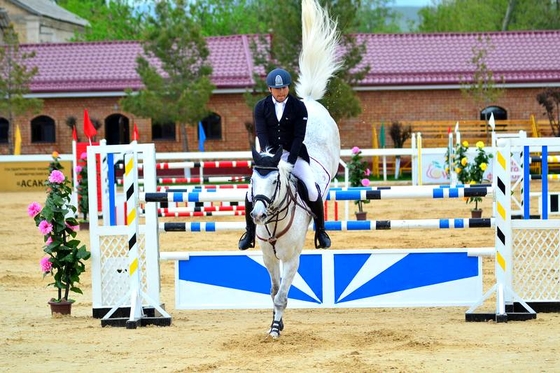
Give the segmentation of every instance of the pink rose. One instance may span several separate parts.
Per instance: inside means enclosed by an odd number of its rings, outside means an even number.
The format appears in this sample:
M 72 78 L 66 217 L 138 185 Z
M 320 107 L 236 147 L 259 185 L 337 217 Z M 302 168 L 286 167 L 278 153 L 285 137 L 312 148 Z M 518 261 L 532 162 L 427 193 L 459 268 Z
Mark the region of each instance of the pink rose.
M 368 168 L 369 169 L 366 169 L 364 173 L 366 177 L 367 176 L 370 176 L 371 172 L 372 171 Z
M 34 217 L 39 213 L 41 212 L 42 208 L 40 204 L 36 202 L 32 202 L 27 208 L 28 216 L 33 217 Z
M 82 160 L 86 160 L 87 158 L 87 154 L 88 153 L 84 152 L 80 155 L 80 159 Z
M 51 271 L 52 269 L 52 264 L 49 259 L 49 257 L 42 257 L 40 261 L 40 265 L 42 272 L 47 273 Z
M 361 180 L 362 185 L 365 187 L 369 186 L 370 184 L 370 180 L 366 178 L 365 178 Z
M 353 155 L 354 154 L 358 154 L 360 152 L 360 148 L 356 146 L 354 146 L 351 151 Z
M 76 173 L 80 173 L 82 171 L 82 167 L 78 165 L 78 166 L 75 167 L 75 169 Z
M 50 245 L 53 241 L 52 237 L 50 235 L 45 242 L 45 246 L 46 246 Z
M 65 180 L 65 176 L 64 175 L 61 171 L 57 170 L 53 170 L 48 178 L 49 182 L 53 183 L 57 183 L 57 184 L 61 183 Z
M 54 226 L 45 220 L 44 220 L 40 222 L 38 227 L 41 234 L 46 235 L 52 232 L 53 227 Z

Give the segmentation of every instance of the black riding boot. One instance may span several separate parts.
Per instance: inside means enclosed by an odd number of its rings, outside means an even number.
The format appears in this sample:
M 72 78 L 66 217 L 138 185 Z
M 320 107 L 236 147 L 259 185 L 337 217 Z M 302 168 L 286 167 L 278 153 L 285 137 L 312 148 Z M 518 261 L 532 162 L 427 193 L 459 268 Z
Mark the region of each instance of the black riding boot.
M 318 199 L 313 202 L 308 201 L 310 209 L 315 215 L 314 221 L 315 225 L 315 236 L 314 241 L 316 249 L 323 248 L 328 248 L 331 246 L 331 242 L 330 238 L 325 230 L 324 223 L 324 217 L 323 204 L 322 199 L 320 193 L 319 194 Z
M 246 231 L 240 238 L 238 246 L 240 250 L 244 250 L 255 247 L 255 231 L 256 227 L 250 215 L 252 208 L 252 203 L 248 201 L 247 196 L 245 199 L 245 211 Z

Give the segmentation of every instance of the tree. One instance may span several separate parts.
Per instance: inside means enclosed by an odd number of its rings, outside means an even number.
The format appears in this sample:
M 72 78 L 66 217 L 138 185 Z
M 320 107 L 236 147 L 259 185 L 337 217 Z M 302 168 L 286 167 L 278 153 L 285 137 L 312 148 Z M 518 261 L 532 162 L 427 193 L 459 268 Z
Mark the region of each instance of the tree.
M 203 36 L 217 36 L 243 34 L 256 34 L 266 30 L 266 25 L 261 17 L 263 4 L 264 1 L 250 0 L 192 0 L 195 4 L 192 15 L 193 21 L 199 24 L 202 30 Z
M 342 36 L 342 42 L 345 53 L 341 58 L 345 61 L 343 67 L 331 80 L 325 96 L 322 101 L 335 120 L 355 116 L 361 113 L 360 103 L 351 85 L 364 77 L 369 70 L 369 66 L 361 66 L 362 56 L 365 52 L 365 45 L 358 45 L 354 37 L 348 33 L 356 26 L 356 14 L 359 8 L 360 0 L 339 0 L 335 2 L 328 2 L 329 15 L 338 21 L 338 28 Z M 255 66 L 261 66 L 266 73 L 279 66 L 289 71 L 294 81 L 297 80 L 298 60 L 301 47 L 301 2 L 296 0 L 288 0 L 281 2 L 268 2 L 264 3 L 263 15 L 265 22 L 270 28 L 270 37 L 260 36 L 252 46 Z M 256 102 L 266 95 L 267 87 L 261 76 L 255 73 L 254 77 L 256 84 L 252 91 L 246 93 L 245 98 L 249 107 L 253 108 Z
M 356 25 L 352 30 L 352 32 L 363 33 L 396 33 L 401 31 L 397 21 L 403 16 L 388 7 L 389 0 L 362 0 L 360 6 L 359 10 L 356 15 Z
M 194 125 L 208 114 L 206 106 L 214 87 L 210 80 L 212 69 L 208 62 L 209 51 L 199 26 L 194 22 L 187 11 L 195 5 L 188 5 L 186 0 L 160 1 L 155 7 L 155 16 L 147 16 L 146 27 L 142 40 L 145 56 L 138 56 L 136 69 L 145 87 L 138 92 L 126 91 L 126 97 L 121 100 L 123 109 L 141 117 L 151 118 L 156 122 L 173 122 L 180 123 L 183 151 L 188 151 L 186 125 Z
M 145 2 L 138 0 L 59 0 L 58 5 L 88 21 L 90 25 L 86 27 L 84 33 L 75 33 L 74 40 L 79 41 L 102 41 L 125 40 L 136 40 L 143 30 L 144 24 L 145 13 L 136 11 L 136 8 Z M 149 10 L 149 6 L 144 6 L 145 10 Z
M 42 100 L 23 97 L 30 91 L 29 87 L 33 78 L 38 72 L 38 67 L 27 68 L 32 64 L 24 62 L 34 57 L 35 52 L 25 53 L 21 51 L 17 35 L 12 24 L 5 29 L 4 36 L 4 43 L 0 45 L 0 113 L 7 114 L 9 122 L 8 133 L 8 146 L 9 154 L 13 154 L 14 148 L 14 120 L 16 116 L 29 112 L 35 113 L 41 110 L 42 106 Z
M 536 98 L 539 104 L 544 107 L 545 111 L 545 115 L 548 117 L 553 135 L 556 137 L 560 137 L 560 88 L 547 88 L 542 92 L 537 95 Z
M 403 148 L 405 142 L 411 137 L 412 131 L 412 126 L 404 126 L 401 122 L 397 121 L 393 121 L 391 125 L 389 130 L 389 134 L 394 144 L 394 148 Z M 401 156 L 397 154 L 395 165 L 395 179 L 398 179 L 400 172 L 400 166 Z
M 501 31 L 505 31 L 508 30 L 509 25 L 510 25 L 513 12 L 515 8 L 516 2 L 516 0 L 509 0 L 505 15 L 503 20 L 502 25 Z
M 461 91 L 464 95 L 473 99 L 477 105 L 481 105 L 485 108 L 491 103 L 499 99 L 504 94 L 504 89 L 496 86 L 493 73 L 489 68 L 486 61 L 488 53 L 495 49 L 492 43 L 490 36 L 483 37 L 479 36 L 475 44 L 472 48 L 473 55 L 470 61 L 475 68 L 472 78 L 466 77 L 462 77 L 461 87 Z M 488 121 L 488 114 L 486 110 L 485 115 L 485 120 Z
M 457 0 L 437 1 L 433 0 L 434 5 L 422 8 L 419 12 L 421 21 L 418 28 L 420 32 L 473 32 L 527 30 L 560 29 L 560 0 L 525 0 L 521 1 L 515 0 Z

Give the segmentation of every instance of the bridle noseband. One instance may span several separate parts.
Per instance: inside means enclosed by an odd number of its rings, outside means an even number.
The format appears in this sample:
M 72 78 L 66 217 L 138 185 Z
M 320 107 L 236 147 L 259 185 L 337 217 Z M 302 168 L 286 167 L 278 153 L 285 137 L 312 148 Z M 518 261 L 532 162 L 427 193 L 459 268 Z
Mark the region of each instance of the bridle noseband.
M 278 209 L 276 207 L 272 207 L 279 191 L 281 186 L 280 178 L 280 174 L 278 174 L 277 179 L 276 187 L 273 194 L 270 198 L 265 195 L 261 194 L 255 195 L 253 197 L 253 206 L 256 202 L 261 201 L 264 205 L 268 216 L 269 215 L 274 215 Z M 278 167 L 253 166 L 259 175 L 264 176 L 268 174 L 273 171 L 279 171 Z

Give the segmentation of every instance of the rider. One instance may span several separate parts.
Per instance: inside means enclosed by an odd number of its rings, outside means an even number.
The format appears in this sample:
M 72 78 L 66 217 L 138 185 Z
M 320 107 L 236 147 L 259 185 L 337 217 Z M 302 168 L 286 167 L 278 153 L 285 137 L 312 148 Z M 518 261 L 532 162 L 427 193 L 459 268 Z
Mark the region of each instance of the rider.
M 288 93 L 291 82 L 291 75 L 284 69 L 276 68 L 267 75 L 266 82 L 271 94 L 257 103 L 254 110 L 254 118 L 258 140 L 262 150 L 268 149 L 272 152 L 276 152 L 280 146 L 284 149 L 282 159 L 292 165 L 292 172 L 305 186 L 307 191 L 301 194 L 314 215 L 315 229 L 315 248 L 327 248 L 331 246 L 331 241 L 324 227 L 324 219 L 323 202 L 310 165 L 310 158 L 305 145 L 303 141 L 305 137 L 307 121 L 307 110 L 303 102 Z M 248 191 L 245 200 L 245 209 L 246 231 L 239 241 L 239 250 L 245 250 L 254 246 L 255 236 L 255 224 L 250 215 L 252 208 L 252 197 Z

